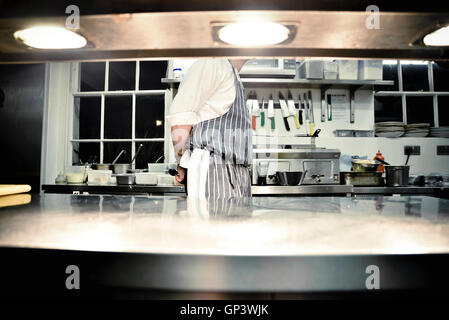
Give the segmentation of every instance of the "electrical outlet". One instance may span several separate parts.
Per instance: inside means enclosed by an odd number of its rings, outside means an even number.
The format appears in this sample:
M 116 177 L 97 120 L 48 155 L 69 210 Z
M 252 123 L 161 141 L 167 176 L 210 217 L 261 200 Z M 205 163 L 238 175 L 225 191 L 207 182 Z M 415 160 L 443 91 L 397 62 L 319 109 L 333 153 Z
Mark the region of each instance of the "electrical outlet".
M 420 155 L 420 146 L 404 146 L 404 155 L 409 155 L 407 154 L 414 155 Z
M 437 155 L 449 155 L 449 145 L 440 145 L 438 146 L 437 147 Z

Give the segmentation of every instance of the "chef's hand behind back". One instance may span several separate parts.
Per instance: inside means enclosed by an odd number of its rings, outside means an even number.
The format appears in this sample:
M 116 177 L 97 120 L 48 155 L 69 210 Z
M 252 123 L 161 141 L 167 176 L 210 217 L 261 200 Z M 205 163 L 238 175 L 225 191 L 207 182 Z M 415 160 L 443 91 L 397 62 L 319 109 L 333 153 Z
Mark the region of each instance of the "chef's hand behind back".
M 175 177 L 176 181 L 180 183 L 184 183 L 183 182 L 185 178 L 185 175 L 186 169 L 182 167 L 181 168 L 178 164 L 177 169 L 178 174 Z

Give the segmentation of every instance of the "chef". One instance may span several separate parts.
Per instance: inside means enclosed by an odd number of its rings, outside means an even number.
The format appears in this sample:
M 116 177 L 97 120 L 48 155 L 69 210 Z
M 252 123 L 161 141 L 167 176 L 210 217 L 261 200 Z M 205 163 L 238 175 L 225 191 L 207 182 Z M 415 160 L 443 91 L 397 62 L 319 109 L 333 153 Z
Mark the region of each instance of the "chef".
M 166 119 L 171 127 L 173 144 L 178 165 L 178 175 L 174 178 L 179 182 L 183 181 L 188 170 L 187 188 L 189 197 L 204 198 L 209 198 L 213 197 L 222 198 L 247 197 L 251 196 L 251 181 L 249 167 L 252 161 L 252 139 L 251 125 L 245 102 L 243 87 L 238 74 L 246 60 L 235 59 L 231 60 L 223 59 L 199 59 L 189 69 L 179 87 L 178 92 L 171 105 Z

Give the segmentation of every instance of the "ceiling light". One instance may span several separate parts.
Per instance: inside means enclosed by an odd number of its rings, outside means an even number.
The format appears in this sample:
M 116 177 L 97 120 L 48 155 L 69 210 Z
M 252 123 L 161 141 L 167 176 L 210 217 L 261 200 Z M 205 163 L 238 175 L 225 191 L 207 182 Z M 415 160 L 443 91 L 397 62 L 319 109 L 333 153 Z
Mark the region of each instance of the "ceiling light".
M 278 44 L 288 39 L 290 33 L 288 28 L 281 24 L 270 22 L 240 22 L 229 24 L 221 28 L 218 32 L 218 37 L 223 41 L 229 44 L 240 46 L 262 46 Z
M 87 44 L 87 40 L 82 36 L 76 33 L 62 27 L 46 26 L 41 26 L 39 27 L 34 27 L 18 31 L 14 33 L 14 37 L 31 47 L 42 49 L 69 49 L 82 48 Z
M 426 35 L 423 39 L 424 44 L 428 46 L 449 46 L 449 26 L 448 26 L 441 28 L 431 33 Z

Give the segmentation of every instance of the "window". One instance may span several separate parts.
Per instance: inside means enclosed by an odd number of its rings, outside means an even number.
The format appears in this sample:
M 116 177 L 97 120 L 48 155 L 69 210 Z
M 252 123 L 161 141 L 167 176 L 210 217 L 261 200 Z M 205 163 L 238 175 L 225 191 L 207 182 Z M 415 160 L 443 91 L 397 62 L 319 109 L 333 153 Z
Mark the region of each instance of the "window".
M 136 168 L 146 168 L 148 162 L 153 162 L 166 155 L 165 150 L 165 113 L 166 103 L 169 91 L 162 88 L 160 79 L 166 76 L 167 61 L 108 61 L 104 62 L 88 62 L 79 64 L 78 90 L 73 93 L 73 129 L 71 141 L 72 147 L 72 164 L 89 163 L 111 163 L 122 150 L 127 150 L 126 154 L 122 155 L 117 163 L 129 163 L 142 143 L 143 147 L 134 162 Z
M 447 80 L 449 73 L 449 64 L 445 63 L 438 63 L 426 61 L 396 61 L 384 60 L 383 72 L 385 80 L 395 80 L 395 84 L 394 88 L 389 88 L 375 87 L 375 122 L 390 121 L 401 121 L 407 124 L 420 123 L 428 123 L 435 127 L 448 125 L 447 115 L 449 114 L 448 106 L 449 86 Z

